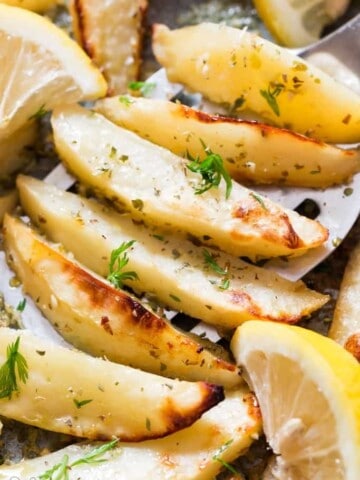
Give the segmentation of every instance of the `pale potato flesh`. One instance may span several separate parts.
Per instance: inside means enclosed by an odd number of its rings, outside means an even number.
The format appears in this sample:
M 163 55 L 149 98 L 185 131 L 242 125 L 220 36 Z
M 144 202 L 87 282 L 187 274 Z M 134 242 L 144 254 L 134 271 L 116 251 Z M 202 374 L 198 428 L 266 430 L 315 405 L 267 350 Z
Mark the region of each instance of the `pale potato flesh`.
M 6 212 L 11 212 L 15 207 L 17 205 L 18 197 L 17 191 L 15 189 L 2 192 L 0 190 L 0 225 L 1 225 Z
M 226 393 L 225 400 L 208 411 L 192 425 L 163 439 L 151 440 L 132 444 L 121 442 L 104 457 L 106 461 L 97 465 L 80 465 L 69 470 L 69 480 L 163 480 L 207 480 L 216 476 L 222 468 L 222 462 L 231 462 L 245 451 L 252 442 L 261 432 L 261 423 L 260 414 L 254 396 L 245 388 Z M 61 461 L 65 455 L 69 455 L 69 464 L 85 455 L 98 445 L 86 443 L 69 446 L 57 452 L 9 466 L 0 466 L 0 480 L 7 480 L 11 478 L 36 478 Z
M 6 353 L 7 347 L 20 337 L 19 351 L 28 363 L 28 376 L 26 383 L 18 382 L 18 391 L 12 394 L 11 398 L 0 398 L 0 414 L 5 417 L 48 430 L 86 438 L 104 440 L 116 437 L 128 442 L 160 437 L 190 425 L 208 409 L 223 399 L 222 388 L 203 382 L 188 382 L 169 379 L 117 364 L 51 343 L 33 335 L 30 331 L 9 329 L 4 327 L 0 329 L 0 364 L 3 365 L 7 358 Z M 78 403 L 86 400 L 90 401 L 82 405 Z
M 207 244 L 214 245 L 231 254 L 247 256 L 253 258 L 300 254 L 321 245 L 327 240 L 328 232 L 320 223 L 306 218 L 271 201 L 232 181 L 232 192 L 226 199 L 225 182 L 221 182 L 218 188 L 212 188 L 201 194 L 195 194 L 201 180 L 200 175 L 187 169 L 185 160 L 162 148 L 108 121 L 101 115 L 76 106 L 55 110 L 52 117 L 55 145 L 66 166 L 86 185 L 90 186 L 96 193 L 109 199 L 119 208 L 129 211 L 134 218 L 174 229 L 179 228 L 191 234 L 207 240 Z
M 254 112 L 273 124 L 332 143 L 354 143 L 360 141 L 360 96 L 338 83 L 325 73 L 283 48 L 244 30 L 235 29 L 224 25 L 206 23 L 170 31 L 165 25 L 156 25 L 153 31 L 153 50 L 158 61 L 165 68 L 170 81 L 182 83 L 191 90 L 202 93 L 211 100 L 218 103 L 237 104 L 239 112 L 247 110 Z
M 344 150 L 295 133 L 288 130 L 276 128 L 262 123 L 209 114 L 193 109 L 181 104 L 163 100 L 132 97 L 129 106 L 121 102 L 117 96 L 100 100 L 96 104 L 95 109 L 118 125 L 131 130 L 142 137 L 166 148 L 183 157 L 190 155 L 195 158 L 205 159 L 206 155 L 203 144 L 222 157 L 225 167 L 236 181 L 258 184 L 268 184 L 279 183 L 285 185 L 323 188 L 346 181 L 360 169 L 360 151 L 354 149 Z
M 141 61 L 142 27 L 147 6 L 147 0 L 109 0 L 102 2 L 95 0 L 71 0 L 70 7 L 73 23 L 75 36 L 88 55 L 101 70 L 108 83 L 108 93 L 114 94 L 126 92 L 129 82 L 138 79 Z
M 0 140 L 0 178 L 5 177 L 19 171 L 29 160 L 29 155 L 27 148 L 35 143 L 36 138 L 38 134 L 37 126 L 36 122 L 31 121 L 8 136 Z
M 353 250 L 348 261 L 341 284 L 332 321 L 329 332 L 329 337 L 346 347 L 360 362 L 360 269 L 360 244 L 357 244 Z
M 37 12 L 43 12 L 55 6 L 61 0 L 2 0 L 0 2 L 10 6 L 19 7 Z
M 104 206 L 93 200 L 86 199 L 72 193 L 65 192 L 31 177 L 19 176 L 17 182 L 22 206 L 34 223 L 54 241 L 60 243 L 82 263 L 102 276 L 108 276 L 110 253 L 124 242 L 135 240 L 129 255 L 128 270 L 138 273 L 138 279 L 125 282 L 138 293 L 146 292 L 164 304 L 215 325 L 232 328 L 251 318 L 262 318 L 291 323 L 319 308 L 327 301 L 328 297 L 306 288 L 303 282 L 291 282 L 268 270 L 252 265 L 232 256 L 207 248 L 219 266 L 228 269 L 230 283 L 228 289 L 218 288 L 223 278 L 211 269 L 204 259 L 204 249 L 183 237 L 135 222 L 127 215 L 121 215 L 113 209 Z
M 202 345 L 174 328 L 164 319 L 155 315 L 145 308 L 125 291 L 113 288 L 110 284 L 71 260 L 40 237 L 28 225 L 8 219 L 6 223 L 8 248 L 11 252 L 11 265 L 22 284 L 24 292 L 30 295 L 43 313 L 51 322 L 65 339 L 78 348 L 95 356 L 104 357 L 111 361 L 123 364 L 168 377 L 191 381 L 202 380 L 232 388 L 242 382 L 238 368 L 233 364 L 221 359 L 204 349 Z

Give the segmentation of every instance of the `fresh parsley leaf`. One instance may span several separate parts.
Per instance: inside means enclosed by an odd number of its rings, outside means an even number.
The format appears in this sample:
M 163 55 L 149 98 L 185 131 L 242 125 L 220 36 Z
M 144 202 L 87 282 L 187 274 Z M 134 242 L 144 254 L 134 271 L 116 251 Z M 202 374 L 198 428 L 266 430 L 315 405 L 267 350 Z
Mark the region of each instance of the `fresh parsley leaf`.
M 244 96 L 242 95 L 234 101 L 234 103 L 230 106 L 229 111 L 229 115 L 231 116 L 235 115 L 238 111 L 244 104 L 246 100 Z
M 204 249 L 203 248 L 203 253 L 205 264 L 211 268 L 214 272 L 222 276 L 223 277 L 221 281 L 217 286 L 222 290 L 227 290 L 230 286 L 230 280 L 228 276 L 228 266 L 224 269 L 221 267 L 219 265 L 216 261 L 214 257 L 208 250 Z M 212 283 L 216 284 L 216 281 Z
M 222 290 L 227 290 L 230 286 L 230 282 L 229 278 L 223 278 L 221 282 L 218 287 Z
M 126 95 L 122 95 L 118 97 L 119 101 L 119 102 L 128 107 L 133 103 L 134 103 L 134 99 L 133 101 L 129 96 Z
M 126 280 L 134 280 L 139 278 L 136 272 L 132 271 L 125 272 L 123 271 L 124 267 L 128 264 L 129 259 L 126 250 L 132 247 L 136 240 L 132 240 L 128 242 L 123 242 L 118 248 L 113 250 L 111 253 L 109 265 L 109 274 L 106 279 L 111 282 L 116 288 L 121 288 Z
M 41 105 L 37 112 L 36 112 L 27 119 L 29 120 L 37 119 L 41 118 L 49 112 L 45 109 L 45 104 L 44 104 L 42 105 Z
M 0 368 L 0 398 L 7 398 L 11 399 L 12 393 L 19 390 L 18 385 L 18 381 L 19 381 L 25 384 L 28 378 L 28 365 L 26 360 L 23 355 L 19 351 L 20 337 L 18 337 L 14 343 L 7 346 L 7 360 Z
M 106 459 L 101 457 L 110 450 L 114 448 L 119 441 L 116 439 L 97 447 L 96 447 L 86 454 L 73 462 L 74 463 L 69 464 L 69 455 L 64 455 L 61 461 L 57 464 L 52 467 L 39 476 L 39 480 L 69 480 L 69 471 L 73 468 L 79 465 L 89 464 L 94 465 L 102 463 L 106 461 Z
M 231 465 L 220 457 L 223 452 L 226 451 L 233 441 L 231 438 L 230 440 L 220 447 L 217 452 L 216 452 L 212 458 L 213 460 L 218 462 L 228 470 L 232 473 L 237 476 L 239 475 L 239 472 Z
M 203 254 L 205 262 L 214 272 L 219 274 L 222 275 L 226 275 L 228 271 L 222 268 L 221 268 L 215 260 L 213 256 L 208 250 L 204 249 L 203 250 Z
M 250 194 L 261 206 L 264 210 L 268 210 L 263 199 L 258 195 L 253 192 L 250 192 Z
M 177 296 L 173 294 L 170 293 L 169 296 L 171 298 L 175 301 L 177 302 L 181 302 L 181 299 Z
M 273 86 L 270 84 L 267 90 L 260 90 L 260 94 L 264 97 L 270 107 L 277 116 L 280 116 L 280 111 L 279 106 L 277 100 L 277 98 L 284 88 L 284 84 L 274 84 Z
M 60 463 L 57 464 L 52 467 L 39 476 L 39 480 L 68 480 L 69 478 L 69 474 L 68 472 L 70 468 L 69 463 L 69 457 L 68 455 L 64 455 Z M 52 476 L 55 474 L 56 472 L 56 476 Z
M 76 407 L 79 409 L 88 404 L 92 402 L 94 400 L 90 399 L 82 400 L 73 399 L 73 401 Z
M 24 297 L 18 304 L 16 308 L 17 311 L 22 312 L 24 311 L 26 304 L 27 301 Z
M 91 465 L 102 463 L 107 460 L 101 457 L 105 455 L 108 451 L 114 448 L 118 442 L 118 438 L 113 440 L 93 449 L 82 457 L 72 463 L 71 466 L 72 467 L 83 464 L 93 464 Z
M 194 173 L 200 174 L 202 178 L 202 181 L 199 186 L 195 187 L 195 194 L 201 194 L 209 190 L 214 187 L 218 187 L 222 179 L 224 179 L 226 186 L 226 191 L 225 196 L 228 200 L 232 189 L 232 181 L 230 176 L 224 167 L 221 156 L 213 152 L 201 141 L 201 142 L 207 155 L 202 161 L 199 157 L 195 158 L 188 153 L 188 157 L 191 161 L 186 165 L 188 169 Z
M 130 90 L 139 92 L 145 97 L 146 97 L 156 88 L 156 84 L 155 82 L 133 81 L 128 84 L 128 87 Z

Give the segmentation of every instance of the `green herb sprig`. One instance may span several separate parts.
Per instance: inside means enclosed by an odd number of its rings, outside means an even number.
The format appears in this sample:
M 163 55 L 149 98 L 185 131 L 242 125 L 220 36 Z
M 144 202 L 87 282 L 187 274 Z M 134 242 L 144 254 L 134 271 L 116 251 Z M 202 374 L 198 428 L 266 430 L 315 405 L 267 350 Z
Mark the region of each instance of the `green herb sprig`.
M 39 119 L 46 115 L 48 112 L 49 111 L 45 108 L 45 104 L 42 104 L 37 111 L 28 118 L 28 120 Z
M 28 365 L 26 360 L 23 355 L 19 351 L 20 337 L 18 337 L 14 343 L 8 345 L 6 355 L 7 355 L 7 359 L 4 364 L 0 367 L 0 398 L 7 398 L 11 399 L 12 393 L 19 390 L 18 383 L 19 381 L 25 384 L 28 378 Z
M 133 81 L 128 84 L 128 88 L 133 91 L 139 92 L 145 97 L 149 96 L 154 89 L 156 88 L 156 84 L 155 82 L 137 81 Z
M 231 438 L 229 441 L 228 441 L 218 449 L 218 451 L 214 454 L 212 458 L 213 460 L 218 462 L 229 471 L 235 475 L 240 476 L 239 472 L 231 465 L 220 457 L 223 452 L 226 451 L 233 441 Z
M 61 461 L 57 464 L 52 467 L 39 476 L 39 480 L 69 480 L 69 471 L 73 468 L 80 465 L 97 465 L 106 461 L 106 459 L 102 458 L 107 452 L 115 447 L 119 440 L 116 439 L 111 441 L 93 449 L 83 456 L 76 460 L 70 464 L 68 455 L 64 455 Z
M 229 277 L 228 266 L 224 269 L 217 263 L 214 257 L 208 250 L 204 249 L 203 248 L 203 253 L 205 264 L 211 268 L 214 272 L 222 276 L 223 277 L 219 285 L 217 286 L 222 290 L 226 290 L 228 289 L 230 285 L 230 281 Z
M 128 264 L 129 258 L 126 250 L 132 247 L 136 240 L 132 240 L 128 242 L 123 242 L 118 248 L 114 249 L 111 253 L 109 265 L 109 274 L 106 279 L 111 282 L 116 288 L 121 288 L 126 280 L 134 280 L 139 278 L 136 272 L 132 271 L 123 271 L 124 267 Z
M 283 84 L 277 83 L 275 84 L 271 84 L 269 85 L 267 90 L 260 90 L 260 94 L 264 97 L 268 104 L 275 114 L 275 115 L 280 116 L 280 109 L 277 100 L 277 98 L 279 95 L 284 89 L 285 88 Z
M 188 157 L 191 161 L 186 165 L 188 169 L 194 173 L 200 174 L 202 178 L 201 184 L 195 187 L 195 194 L 199 195 L 215 187 L 216 189 L 220 184 L 221 180 L 224 179 L 226 186 L 225 198 L 228 199 L 232 189 L 232 180 L 229 174 L 224 167 L 222 159 L 220 155 L 215 153 L 201 141 L 201 142 L 207 155 L 202 161 L 199 157 L 195 158 L 188 153 Z

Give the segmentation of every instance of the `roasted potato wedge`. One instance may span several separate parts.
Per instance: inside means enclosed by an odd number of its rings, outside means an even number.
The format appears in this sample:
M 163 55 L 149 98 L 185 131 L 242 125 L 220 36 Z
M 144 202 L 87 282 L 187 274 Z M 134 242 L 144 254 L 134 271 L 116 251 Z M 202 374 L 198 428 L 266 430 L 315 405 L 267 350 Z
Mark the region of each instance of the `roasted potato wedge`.
M 37 12 L 43 12 L 59 3 L 60 0 L 1 0 L 0 4 L 3 3 L 12 6 L 19 7 Z
M 28 377 L 25 383 L 18 381 L 18 388 L 8 397 L 0 399 L 0 415 L 49 430 L 92 439 L 106 440 L 116 437 L 128 442 L 160 437 L 190 425 L 207 410 L 223 399 L 222 387 L 202 382 L 188 382 L 169 379 L 117 364 L 51 343 L 33 335 L 30 331 L 14 330 L 3 327 L 0 331 L 0 364 L 7 362 L 8 348 L 20 339 L 18 351 L 25 359 L 28 369 Z
M 147 6 L 147 0 L 110 0 L 103 2 L 96 0 L 70 0 L 70 11 L 72 16 L 74 33 L 77 40 L 97 66 L 101 69 L 108 83 L 108 92 L 112 94 L 123 93 L 127 91 L 128 82 L 138 79 L 141 61 L 142 31 L 144 16 Z
M 60 243 L 87 267 L 103 276 L 108 276 L 110 253 L 124 242 L 135 241 L 129 254 L 128 270 L 138 273 L 138 279 L 130 280 L 126 283 L 137 292 L 146 292 L 173 308 L 210 323 L 230 329 L 251 318 L 262 318 L 291 323 L 319 308 L 327 301 L 328 297 L 307 289 L 303 282 L 291 282 L 268 270 L 248 264 L 239 259 L 217 251 L 202 248 L 179 236 L 133 222 L 127 215 L 123 215 L 92 200 L 85 199 L 72 193 L 65 192 L 31 177 L 19 176 L 17 182 L 22 206 L 34 223 L 54 241 Z M 206 250 L 220 266 L 228 269 L 229 288 L 220 288 L 223 277 L 212 270 L 204 255 Z
M 21 169 L 29 159 L 28 152 L 25 150 L 35 142 L 37 134 L 37 126 L 35 122 L 28 122 L 30 123 L 18 129 L 7 137 L 0 140 L 0 178 L 13 174 Z
M 178 155 L 186 157 L 189 153 L 192 157 L 204 159 L 206 155 L 203 144 L 222 157 L 226 168 L 234 179 L 240 182 L 259 184 L 270 184 L 279 183 L 284 185 L 323 188 L 347 181 L 352 175 L 360 170 L 360 150 L 344 150 L 289 131 L 257 122 L 253 122 L 201 112 L 181 104 L 163 100 L 144 98 L 131 98 L 131 102 L 127 105 L 119 101 L 118 96 L 98 101 L 94 109 L 118 125 L 133 131 L 142 137 L 166 148 Z M 156 112 L 156 122 L 154 122 L 154 112 Z
M 231 388 L 241 383 L 240 373 L 235 365 L 214 356 L 199 343 L 174 328 L 164 319 L 153 314 L 127 293 L 114 287 L 69 259 L 41 238 L 29 227 L 12 217 L 7 217 L 5 222 L 6 242 L 10 264 L 23 286 L 24 292 L 30 295 L 43 313 L 51 322 L 65 339 L 80 349 L 95 356 L 105 357 L 111 361 L 127 365 L 157 374 L 191 381 L 202 380 L 222 385 Z
M 325 73 L 283 48 L 244 30 L 235 29 L 222 24 L 205 23 L 195 26 L 186 27 L 170 31 L 165 25 L 156 25 L 153 30 L 153 49 L 158 62 L 165 67 L 170 81 L 182 83 L 191 90 L 202 93 L 212 101 L 236 106 L 240 114 L 245 110 L 254 112 L 276 125 L 331 143 L 354 143 L 360 141 L 360 96 L 338 83 Z
M 234 182 L 230 196 L 222 181 L 218 188 L 212 188 L 199 195 L 195 193 L 202 185 L 201 175 L 190 171 L 185 160 L 129 131 L 115 125 L 101 115 L 77 106 L 67 106 L 54 112 L 52 117 L 55 145 L 66 166 L 86 185 L 90 186 L 98 194 L 111 200 L 118 208 L 128 210 L 134 218 L 163 226 L 182 229 L 193 235 L 208 239 L 208 243 L 236 256 L 245 255 L 253 258 L 300 254 L 323 244 L 328 236 L 327 230 L 318 222 L 310 220 L 267 199 L 262 197 Z
M 333 318 L 328 335 L 347 349 L 360 361 L 360 269 L 360 242 L 353 250 L 348 261 L 341 283 Z
M 225 400 L 208 411 L 192 425 L 163 439 L 151 440 L 134 444 L 120 442 L 106 455 L 101 458 L 105 461 L 96 465 L 80 464 L 68 470 L 69 480 L 102 480 L 106 479 L 131 480 L 205 480 L 215 477 L 221 470 L 224 462 L 230 462 L 243 453 L 260 432 L 261 428 L 260 414 L 254 397 L 244 388 L 226 393 Z M 62 462 L 65 455 L 69 457 L 69 465 L 93 451 L 100 444 L 78 443 L 51 454 L 9 466 L 0 466 L 0 480 L 7 480 L 11 478 L 37 478 L 49 469 Z
M 10 212 L 14 209 L 16 205 L 18 200 L 18 196 L 17 192 L 14 188 L 13 190 L 1 191 L 0 189 L 0 225 L 1 225 L 6 212 Z

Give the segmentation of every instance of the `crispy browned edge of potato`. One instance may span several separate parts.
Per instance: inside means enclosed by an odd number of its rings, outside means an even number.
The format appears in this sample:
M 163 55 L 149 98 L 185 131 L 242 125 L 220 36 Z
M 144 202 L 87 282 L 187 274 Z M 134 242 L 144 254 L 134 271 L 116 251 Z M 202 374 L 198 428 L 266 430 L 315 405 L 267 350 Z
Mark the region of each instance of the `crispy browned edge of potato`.
M 86 9 L 84 7 L 85 0 L 70 0 L 69 5 L 69 10 L 71 15 L 74 34 L 74 36 L 77 41 L 82 47 L 87 54 L 93 61 L 96 65 L 96 53 L 94 45 L 89 40 L 86 35 L 87 29 Z M 148 9 L 148 0 L 132 0 L 134 1 L 138 1 L 139 5 L 138 15 L 140 15 L 140 19 L 137 32 L 138 36 L 138 41 L 133 48 L 133 56 L 136 67 L 135 80 L 139 79 L 140 75 L 142 60 L 142 51 L 144 39 L 146 14 Z M 114 93 L 113 89 L 109 86 L 108 87 L 107 96 L 113 95 Z M 106 73 L 101 67 L 101 65 L 97 65 L 102 72 L 106 80 L 109 81 Z

